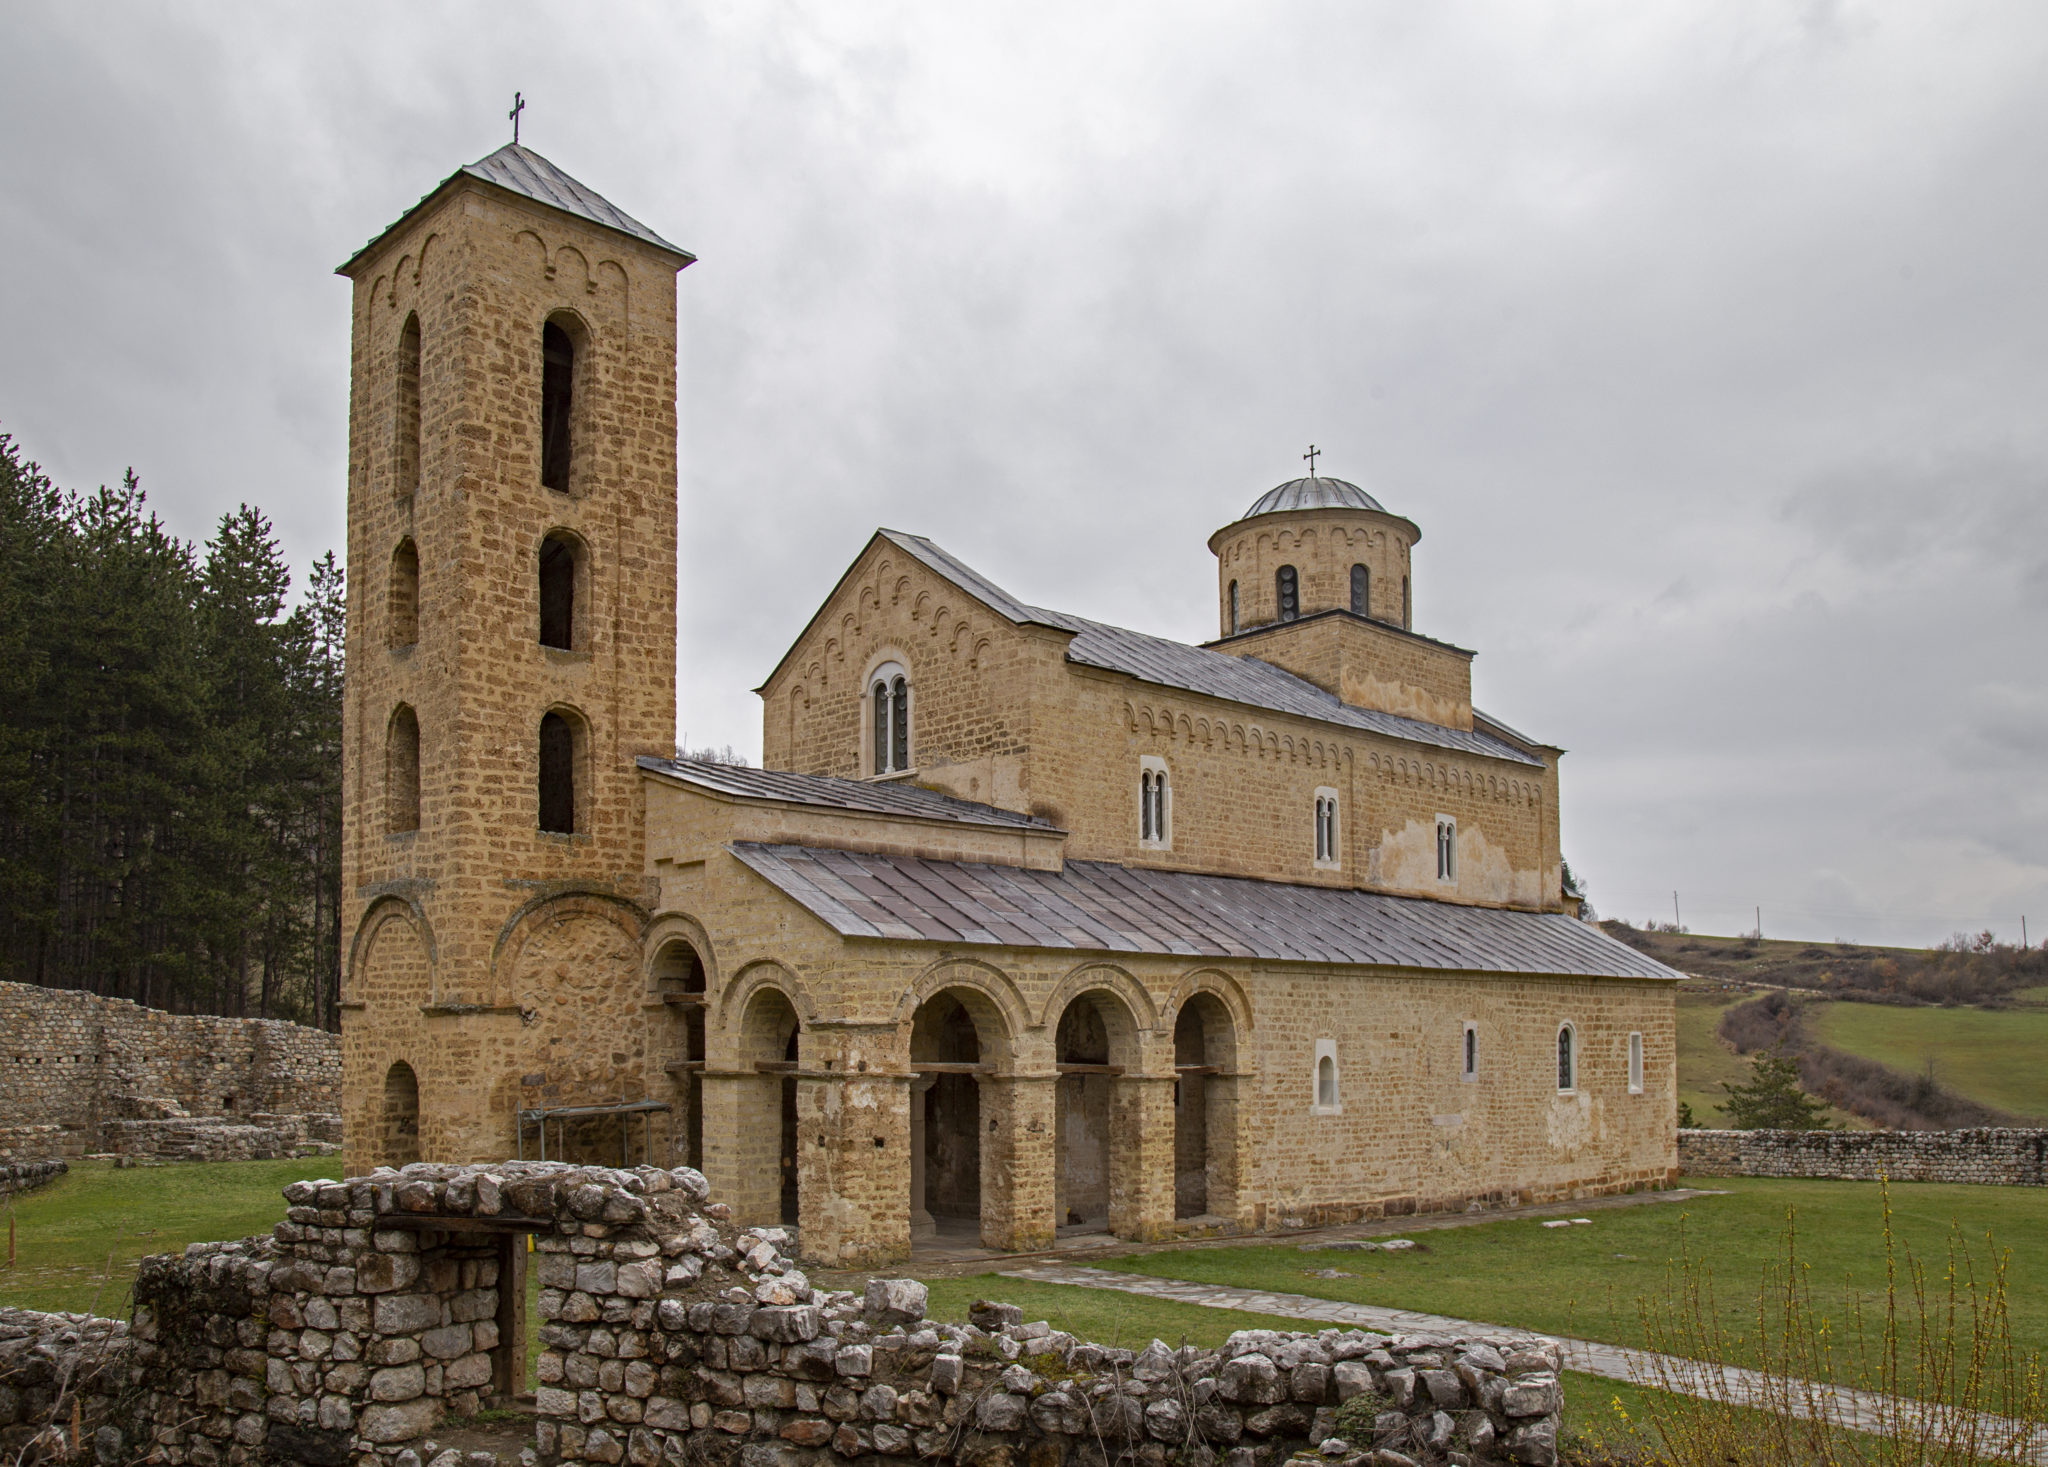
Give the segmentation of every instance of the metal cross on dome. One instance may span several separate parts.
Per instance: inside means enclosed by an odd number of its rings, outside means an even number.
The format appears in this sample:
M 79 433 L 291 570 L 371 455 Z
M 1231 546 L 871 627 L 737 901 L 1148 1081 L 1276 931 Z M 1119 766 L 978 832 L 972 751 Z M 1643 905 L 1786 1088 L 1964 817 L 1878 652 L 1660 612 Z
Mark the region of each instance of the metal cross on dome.
M 514 125 L 514 133 L 513 142 L 516 147 L 519 141 L 520 116 L 526 105 L 520 92 L 515 91 L 515 99 L 514 106 L 507 115 Z
M 1316 460 L 1321 451 L 1312 443 L 1310 449 L 1302 457 L 1309 462 L 1311 478 L 1316 477 Z

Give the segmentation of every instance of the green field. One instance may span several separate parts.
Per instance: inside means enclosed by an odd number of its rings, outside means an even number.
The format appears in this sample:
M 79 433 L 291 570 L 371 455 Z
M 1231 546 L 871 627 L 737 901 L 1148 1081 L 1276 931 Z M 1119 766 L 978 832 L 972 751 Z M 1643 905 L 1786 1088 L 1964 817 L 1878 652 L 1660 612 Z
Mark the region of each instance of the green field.
M 1970 1099 L 2038 1125 L 2048 1120 L 2048 1007 L 2030 1004 L 2003 1010 L 1969 1008 L 1907 1007 L 1846 1002 L 1814 1004 L 1806 1021 L 1811 1034 L 1828 1046 L 1872 1059 L 1911 1076 L 1924 1073 L 1931 1061 L 1937 1083 Z
M 1727 1195 L 1591 1212 L 1592 1225 L 1549 1230 L 1528 1219 L 1413 1232 L 1425 1248 L 1399 1253 L 1305 1253 L 1292 1246 L 1267 1245 L 1160 1252 L 1127 1257 L 1102 1265 L 1160 1276 L 1421 1310 L 1511 1326 L 1634 1345 L 1647 1343 L 1637 1301 L 1667 1296 L 1673 1263 L 1685 1252 L 1711 1266 L 1719 1320 L 1732 1336 L 1754 1334 L 1758 1283 L 1767 1265 L 1783 1260 L 1788 1208 L 1795 1213 L 1799 1252 L 1818 1307 L 1839 1319 L 1852 1291 L 1868 1299 L 1884 1289 L 1884 1264 L 1880 1191 L 1876 1184 L 1715 1178 L 1706 1182 Z M 1984 1269 L 1987 1230 L 2013 1259 L 2008 1302 L 2014 1341 L 2025 1350 L 2048 1350 L 2048 1274 L 2038 1264 L 2048 1253 L 2048 1190 L 1901 1184 L 1892 1188 L 1894 1236 L 1940 1280 L 1953 1225 Z M 1357 1277 L 1331 1280 L 1308 1276 L 1322 1267 L 1346 1270 Z
M 268 1230 L 284 1217 L 283 1186 L 334 1170 L 335 1158 L 172 1165 L 117 1170 L 106 1162 L 74 1162 L 69 1173 L 50 1184 L 11 1200 L 17 1262 L 9 1269 L 0 1261 L 0 1302 L 40 1310 L 87 1312 L 126 1318 L 137 1259 L 152 1254 L 181 1251 L 189 1242 L 233 1239 Z
M 1710 1128 L 1726 1124 L 1726 1117 L 1715 1108 L 1727 1099 L 1722 1083 L 1740 1084 L 1749 1080 L 1751 1057 L 1737 1054 L 1716 1035 L 1721 1016 L 1732 1006 L 1756 998 L 1756 994 L 1745 991 L 1706 990 L 1687 985 L 1680 987 L 1676 1003 L 1676 1024 L 1679 1100 L 1690 1104 L 1696 1124 Z M 1867 1129 L 1870 1123 L 1861 1118 L 1831 1107 L 1825 1115 L 1839 1129 Z

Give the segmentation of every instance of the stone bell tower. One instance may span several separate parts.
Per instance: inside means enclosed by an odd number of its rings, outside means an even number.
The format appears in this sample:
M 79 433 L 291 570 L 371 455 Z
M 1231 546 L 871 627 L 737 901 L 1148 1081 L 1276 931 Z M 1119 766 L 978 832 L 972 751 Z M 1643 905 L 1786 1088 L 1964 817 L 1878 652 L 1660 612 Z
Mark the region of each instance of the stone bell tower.
M 642 959 L 644 820 L 634 757 L 673 753 L 676 541 L 676 273 L 693 258 L 516 142 L 453 174 L 339 269 L 353 283 L 348 498 L 348 614 L 343 787 L 343 1053 L 348 1165 L 503 1158 L 518 1150 L 517 1108 L 640 1098 L 661 1087 L 665 1015 L 647 1001 Z

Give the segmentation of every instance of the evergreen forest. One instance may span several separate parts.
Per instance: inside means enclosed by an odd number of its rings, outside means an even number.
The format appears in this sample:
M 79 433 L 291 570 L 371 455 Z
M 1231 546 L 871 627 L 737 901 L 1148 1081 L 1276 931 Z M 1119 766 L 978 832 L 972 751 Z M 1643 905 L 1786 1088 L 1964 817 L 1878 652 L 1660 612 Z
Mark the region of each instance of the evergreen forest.
M 87 990 L 169 1010 L 281 1018 L 336 1028 L 344 576 L 331 551 L 314 564 L 298 598 L 268 519 L 248 504 L 224 516 L 202 546 L 177 539 L 150 509 L 132 470 L 120 486 L 85 494 L 59 490 L 0 433 L 0 979 Z

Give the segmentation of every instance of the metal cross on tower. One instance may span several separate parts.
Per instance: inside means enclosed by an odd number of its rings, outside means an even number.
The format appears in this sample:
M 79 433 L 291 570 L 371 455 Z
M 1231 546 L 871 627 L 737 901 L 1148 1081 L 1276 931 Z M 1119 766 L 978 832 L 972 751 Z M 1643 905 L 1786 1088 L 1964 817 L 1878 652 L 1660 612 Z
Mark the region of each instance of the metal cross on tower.
M 520 92 L 515 91 L 515 99 L 514 106 L 507 115 L 514 125 L 514 133 L 513 142 L 516 146 L 519 141 L 520 116 L 526 105 Z
M 1316 460 L 1319 455 L 1320 451 L 1313 443 L 1308 451 L 1302 456 L 1309 464 L 1311 478 L 1316 477 Z

